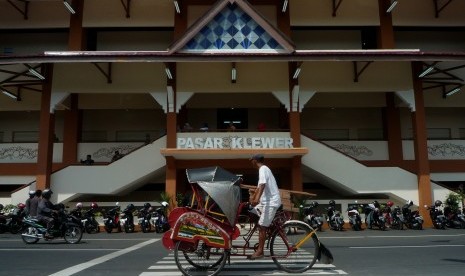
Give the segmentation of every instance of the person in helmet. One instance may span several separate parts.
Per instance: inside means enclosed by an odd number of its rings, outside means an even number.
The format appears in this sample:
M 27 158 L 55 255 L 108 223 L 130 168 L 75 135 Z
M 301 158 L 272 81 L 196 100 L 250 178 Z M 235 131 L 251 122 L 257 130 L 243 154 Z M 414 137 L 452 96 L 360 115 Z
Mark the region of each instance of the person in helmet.
M 95 210 L 96 209 L 98 209 L 98 204 L 94 202 L 92 202 L 90 206 L 91 208 Z
M 38 205 L 41 199 L 42 191 L 39 189 L 35 191 L 35 196 L 31 199 L 29 209 L 29 216 L 35 218 L 33 217 L 37 217 L 38 213 Z
M 76 208 L 71 211 L 70 214 L 80 219 L 82 219 L 83 215 L 82 214 L 82 210 L 83 204 L 81 202 L 77 202 L 75 206 Z
M 30 207 L 31 203 L 31 201 L 35 196 L 35 190 L 30 190 L 29 193 L 29 198 L 26 200 L 25 205 L 25 210 L 26 214 L 29 214 Z
M 46 233 L 46 237 L 54 237 L 50 234 L 50 230 L 54 227 L 54 222 L 53 213 L 57 213 L 56 208 L 54 204 L 50 201 L 51 195 L 53 194 L 52 190 L 48 189 L 45 189 L 42 193 L 42 198 L 39 203 L 38 205 L 37 214 L 37 219 L 42 222 L 46 223 L 47 232 Z
M 436 200 L 434 204 L 436 207 L 440 207 L 442 205 L 442 201 L 438 200 Z

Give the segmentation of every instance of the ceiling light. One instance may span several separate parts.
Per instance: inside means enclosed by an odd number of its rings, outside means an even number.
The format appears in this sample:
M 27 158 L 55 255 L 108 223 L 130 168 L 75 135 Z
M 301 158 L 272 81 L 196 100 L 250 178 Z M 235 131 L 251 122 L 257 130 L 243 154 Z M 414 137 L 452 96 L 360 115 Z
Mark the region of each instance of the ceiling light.
M 288 0 L 284 0 L 282 10 L 283 13 L 285 13 L 287 9 L 288 4 Z
M 391 0 L 391 4 L 386 11 L 386 13 L 390 13 L 396 6 L 398 3 L 398 1 L 396 0 L 392 1 Z
M 169 68 L 167 66 L 165 69 L 166 74 L 169 79 L 173 79 L 173 76 Z
M 45 80 L 45 77 L 40 73 L 38 71 L 31 67 L 29 67 L 29 72 L 35 76 L 39 79 L 41 80 Z
M 445 97 L 451 96 L 452 95 L 460 91 L 462 87 L 462 85 L 459 86 L 445 93 Z
M 422 72 L 418 77 L 421 78 L 425 76 L 435 69 L 435 67 L 433 66 L 431 66 L 429 67 Z
M 71 14 L 75 14 L 76 13 L 74 9 L 71 5 L 71 4 L 68 3 L 67 0 L 64 0 L 63 3 L 66 8 Z
M 237 77 L 237 71 L 235 67 L 235 63 L 233 63 L 232 68 L 231 75 L 231 79 L 232 83 L 236 83 Z
M 297 79 L 301 71 L 301 68 L 299 67 L 297 68 L 296 69 L 296 70 L 293 76 L 293 79 Z
M 172 1 L 174 2 L 174 5 L 177 13 L 180 14 L 181 13 L 178 1 L 176 0 Z
M 16 100 L 18 100 L 18 96 L 14 94 L 13 93 L 8 91 L 2 87 L 0 87 L 0 91 L 4 94 Z

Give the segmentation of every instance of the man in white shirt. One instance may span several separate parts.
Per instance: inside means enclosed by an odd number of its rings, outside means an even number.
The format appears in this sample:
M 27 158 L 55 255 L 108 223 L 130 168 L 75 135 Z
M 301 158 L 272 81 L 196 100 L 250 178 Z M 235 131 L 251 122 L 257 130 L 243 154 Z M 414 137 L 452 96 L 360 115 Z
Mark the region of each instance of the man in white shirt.
M 257 188 L 251 200 L 251 204 L 256 208 L 260 216 L 258 224 L 259 226 L 259 244 L 255 253 L 249 257 L 254 260 L 264 256 L 264 245 L 266 237 L 266 232 L 274 217 L 278 208 L 281 206 L 281 200 L 278 187 L 275 179 L 270 169 L 264 163 L 264 156 L 261 154 L 257 154 L 250 158 L 252 165 L 259 170 L 259 176 Z

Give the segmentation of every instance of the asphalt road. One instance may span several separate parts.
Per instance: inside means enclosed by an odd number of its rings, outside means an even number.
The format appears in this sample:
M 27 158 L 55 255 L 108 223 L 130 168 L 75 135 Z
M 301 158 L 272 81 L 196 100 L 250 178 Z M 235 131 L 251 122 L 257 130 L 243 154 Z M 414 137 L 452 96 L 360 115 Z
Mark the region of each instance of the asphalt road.
M 161 242 L 162 234 L 150 233 L 115 233 L 85 234 L 81 243 L 74 245 L 65 244 L 64 240 L 42 241 L 32 245 L 23 244 L 20 235 L 0 234 L 0 275 L 40 276 L 45 275 L 63 276 L 68 275 L 118 275 L 162 276 L 181 275 L 174 261 L 173 253 L 164 249 Z M 318 234 L 321 240 L 332 252 L 335 260 L 331 266 L 318 264 L 310 270 L 298 275 L 336 275 L 340 274 L 357 275 L 391 275 L 465 275 L 465 229 L 457 229 L 439 230 L 433 229 L 423 230 L 391 230 L 383 231 L 373 230 L 336 232 L 327 230 Z M 252 261 L 241 258 L 231 258 L 231 265 L 227 264 L 220 275 L 289 275 L 278 270 L 272 260 L 263 259 Z

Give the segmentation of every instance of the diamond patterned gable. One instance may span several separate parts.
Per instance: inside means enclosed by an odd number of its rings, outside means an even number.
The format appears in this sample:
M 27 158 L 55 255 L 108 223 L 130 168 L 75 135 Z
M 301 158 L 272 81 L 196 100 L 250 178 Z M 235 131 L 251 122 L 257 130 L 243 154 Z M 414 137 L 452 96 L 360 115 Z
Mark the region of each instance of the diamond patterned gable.
M 266 50 L 274 52 L 279 52 L 285 49 L 258 24 L 236 4 L 229 4 L 193 37 L 181 50 L 185 52 L 200 51 L 245 51 L 250 50 L 254 51 L 259 50 Z

